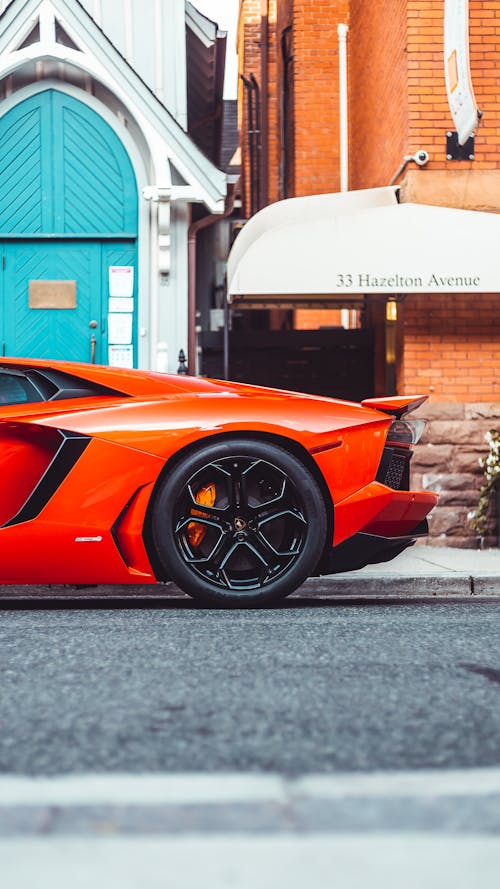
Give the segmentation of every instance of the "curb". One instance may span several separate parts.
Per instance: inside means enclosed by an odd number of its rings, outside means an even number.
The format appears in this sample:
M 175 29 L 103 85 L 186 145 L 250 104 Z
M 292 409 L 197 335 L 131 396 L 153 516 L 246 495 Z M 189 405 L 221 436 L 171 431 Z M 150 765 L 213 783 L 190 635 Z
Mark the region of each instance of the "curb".
M 338 575 L 327 579 L 323 578 L 308 580 L 294 595 L 327 596 L 333 598 L 340 596 L 367 596 L 380 598 L 393 597 L 439 597 L 462 596 L 483 596 L 500 597 L 500 579 L 498 575 L 488 575 L 477 577 L 467 574 L 427 575 L 410 578 L 406 575 L 384 575 L 379 574 L 360 577 Z
M 409 599 L 424 598 L 429 599 L 457 597 L 470 598 L 500 598 L 500 575 L 494 574 L 476 576 L 466 573 L 428 574 L 410 577 L 406 574 L 343 574 L 308 579 L 288 599 L 320 599 L 333 601 L 343 599 L 372 598 L 380 600 L 387 599 Z M 54 605 L 66 608 L 72 604 L 79 605 L 109 602 L 119 606 L 156 604 L 169 603 L 171 607 L 184 607 L 195 606 L 195 601 L 183 593 L 172 583 L 154 585 L 120 586 L 102 585 L 77 587 L 60 585 L 20 586 L 0 586 L 0 607 L 27 605 L 32 607 Z

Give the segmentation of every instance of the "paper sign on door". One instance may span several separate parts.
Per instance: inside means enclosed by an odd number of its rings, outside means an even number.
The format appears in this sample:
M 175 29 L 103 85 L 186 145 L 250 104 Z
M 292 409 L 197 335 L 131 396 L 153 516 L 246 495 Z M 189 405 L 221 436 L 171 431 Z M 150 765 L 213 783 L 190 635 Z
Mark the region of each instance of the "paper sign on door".
M 116 367 L 129 368 L 133 368 L 133 349 L 132 345 L 110 345 L 108 349 L 108 365 Z
M 132 297 L 134 288 L 134 270 L 133 266 L 109 266 L 109 297 Z
M 117 313 L 108 315 L 108 342 L 111 344 L 118 344 L 123 345 L 132 343 L 132 314 L 122 314 Z

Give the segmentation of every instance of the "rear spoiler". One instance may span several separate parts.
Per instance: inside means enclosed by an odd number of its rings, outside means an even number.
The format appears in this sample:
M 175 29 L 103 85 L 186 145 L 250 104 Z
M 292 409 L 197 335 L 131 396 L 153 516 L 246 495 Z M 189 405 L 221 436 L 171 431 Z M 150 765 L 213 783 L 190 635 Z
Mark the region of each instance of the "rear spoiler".
M 391 396 L 365 399 L 361 402 L 362 406 L 389 414 L 399 419 L 408 413 L 415 410 L 427 400 L 428 396 Z

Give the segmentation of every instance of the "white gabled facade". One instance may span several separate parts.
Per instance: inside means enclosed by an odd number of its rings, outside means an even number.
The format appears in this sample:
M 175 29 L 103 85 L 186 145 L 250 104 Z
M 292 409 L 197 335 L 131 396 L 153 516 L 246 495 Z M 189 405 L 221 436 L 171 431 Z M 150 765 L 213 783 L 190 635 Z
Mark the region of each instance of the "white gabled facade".
M 181 126 L 185 129 L 187 120 L 185 73 L 186 64 L 185 41 L 185 14 L 184 3 L 177 0 L 94 0 L 80 0 L 82 5 L 144 82 L 148 85 Z
M 133 166 L 138 188 L 137 313 L 137 364 L 144 368 L 177 370 L 179 349 L 187 352 L 188 236 L 191 203 L 202 204 L 209 213 L 223 213 L 226 191 L 226 176 L 209 161 L 186 134 L 186 12 L 183 0 L 11 0 L 0 3 L 0 118 L 22 100 L 50 87 L 71 96 L 90 108 L 109 124 L 124 145 Z

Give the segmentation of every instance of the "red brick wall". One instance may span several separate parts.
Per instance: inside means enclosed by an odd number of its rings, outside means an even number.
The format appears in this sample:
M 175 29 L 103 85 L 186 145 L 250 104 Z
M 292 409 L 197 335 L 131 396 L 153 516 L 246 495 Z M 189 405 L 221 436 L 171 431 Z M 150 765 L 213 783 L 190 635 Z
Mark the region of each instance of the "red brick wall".
M 500 326 L 497 322 L 499 299 L 498 295 L 465 295 L 434 294 L 427 296 L 406 297 L 402 316 L 403 356 L 398 385 L 401 394 L 417 392 L 430 395 L 433 401 L 460 402 L 494 402 L 500 400 Z
M 470 42 L 472 78 L 477 102 L 484 115 L 476 141 L 476 159 L 471 166 L 496 170 L 500 161 L 500 6 L 499 0 L 490 0 L 486 3 L 479 0 L 470 0 Z
M 281 61 L 281 36 L 286 25 L 292 24 L 294 87 L 293 97 L 294 139 L 294 195 L 301 195 L 339 190 L 339 141 L 338 108 L 339 97 L 337 24 L 348 22 L 348 0 L 332 0 L 327 4 L 320 0 L 271 0 L 263 4 L 258 0 L 242 0 L 240 12 L 239 39 L 239 71 L 247 75 L 252 71 L 260 84 L 261 78 L 260 48 L 262 11 L 268 11 L 268 161 L 269 201 L 277 200 L 280 196 L 280 164 L 282 160 L 281 103 L 282 66 Z M 240 116 L 242 139 L 243 175 L 245 206 L 248 212 L 249 201 L 248 180 L 249 172 L 246 139 L 246 104 L 245 93 L 240 85 Z
M 367 5 L 366 0 L 350 0 L 351 15 L 348 42 L 350 110 L 350 188 L 365 188 L 388 184 L 408 150 L 407 11 L 407 0 L 388 0 Z
M 498 126 L 500 107 L 500 68 L 499 64 L 500 38 L 500 3 L 496 0 L 485 2 L 470 0 L 470 52 L 472 81 L 478 105 L 485 113 L 476 142 L 475 161 L 448 162 L 445 155 L 445 137 L 447 129 L 453 130 L 454 126 L 448 106 L 444 77 L 443 42 L 443 0 L 408 0 L 409 140 L 412 147 L 424 147 L 430 152 L 432 162 L 427 169 L 494 169 L 500 160 L 499 130 Z
M 475 161 L 447 161 L 445 150 L 446 132 L 453 128 L 445 91 L 443 48 L 443 0 L 380 0 L 367 6 L 366 0 L 267 0 L 241 0 L 239 43 L 239 65 L 241 73 L 254 73 L 260 84 L 261 14 L 268 10 L 269 201 L 278 200 L 281 153 L 280 93 L 282 80 L 280 40 L 287 23 L 293 26 L 295 149 L 295 195 L 339 190 L 338 64 L 337 24 L 349 23 L 348 46 L 350 105 L 350 186 L 356 188 L 384 185 L 390 181 L 405 156 L 423 148 L 430 153 L 430 163 L 418 173 L 422 176 L 433 170 L 456 171 L 498 169 L 500 158 L 500 0 L 470 0 L 470 42 L 472 78 L 476 97 L 484 116 L 476 142 Z M 245 140 L 246 103 L 240 86 L 245 192 L 247 196 L 248 158 Z
M 338 116 L 339 94 L 337 25 L 348 22 L 348 0 L 332 0 L 328 4 L 317 0 L 295 0 L 293 7 L 295 93 L 295 195 L 314 194 L 339 190 L 339 123 Z
M 444 29 L 443 24 L 444 0 L 387 0 L 371 5 L 368 14 L 365 0 L 350 0 L 351 16 L 349 37 L 351 140 L 351 188 L 370 187 L 388 184 L 405 156 L 421 148 L 429 151 L 430 163 L 420 171 L 422 176 L 433 170 L 497 169 L 500 159 L 499 121 L 500 117 L 500 1 L 470 0 L 470 50 L 472 79 L 477 102 L 484 115 L 476 142 L 475 161 L 447 161 L 446 156 L 446 131 L 454 129 L 446 94 L 443 51 Z

